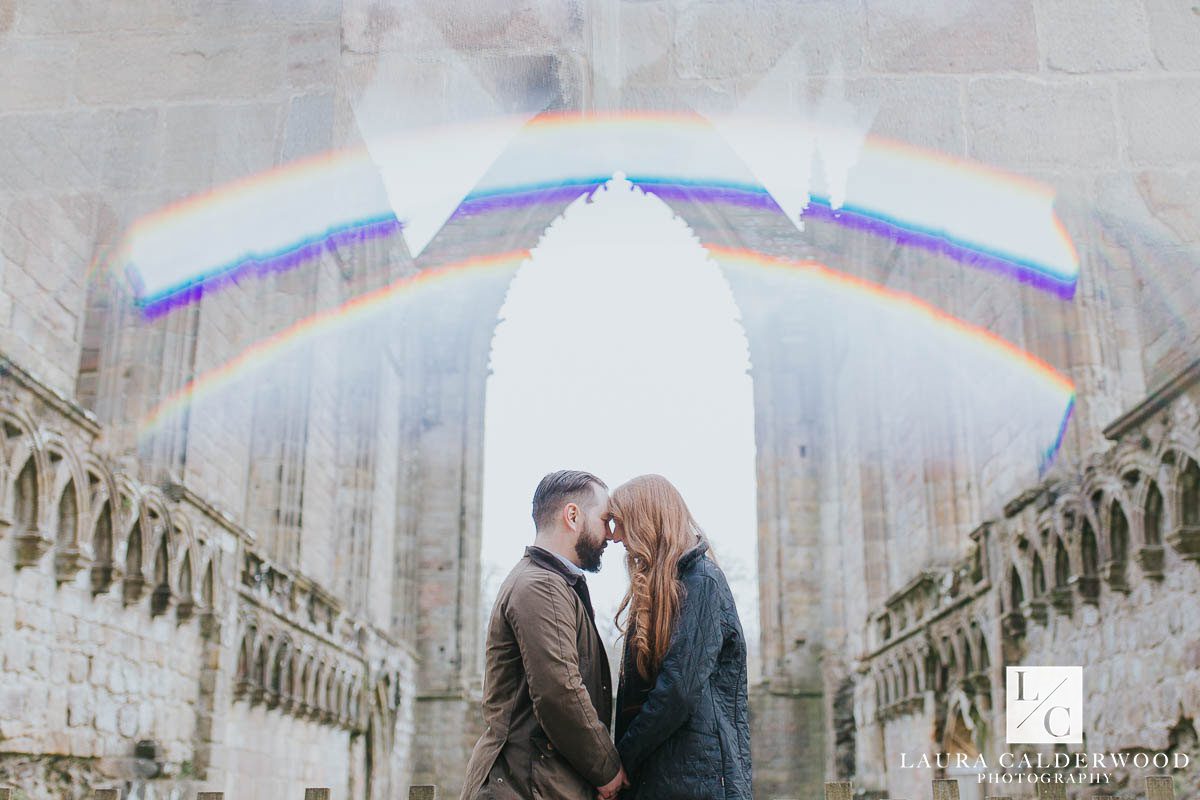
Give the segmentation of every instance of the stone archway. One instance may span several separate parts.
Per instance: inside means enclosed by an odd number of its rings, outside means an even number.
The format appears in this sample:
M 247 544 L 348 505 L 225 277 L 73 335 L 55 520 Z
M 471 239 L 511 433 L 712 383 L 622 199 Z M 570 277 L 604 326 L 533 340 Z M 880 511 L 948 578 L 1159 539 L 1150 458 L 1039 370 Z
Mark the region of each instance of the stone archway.
M 481 612 L 486 618 L 500 583 L 533 536 L 529 513 L 529 493 L 548 470 L 574 466 L 595 472 L 613 488 L 633 475 L 650 471 L 664 474 L 679 488 L 710 541 L 714 555 L 732 586 L 749 651 L 750 683 L 760 679 L 753 402 L 748 350 L 739 312 L 718 265 L 666 203 L 618 176 L 576 201 L 553 223 L 517 272 L 503 306 L 492 349 L 486 403 L 483 546 L 484 594 Z M 601 634 L 608 646 L 614 674 L 619 670 L 620 642 L 614 614 L 628 585 L 620 547 L 611 547 L 602 568 L 587 579 Z
M 396 591 L 415 591 L 414 631 L 420 663 L 416 709 L 413 782 L 438 784 L 451 796 L 457 793 L 463 765 L 479 729 L 481 501 L 486 380 L 494 324 L 516 266 L 500 267 L 461 283 L 429 287 L 420 305 L 396 322 L 394 343 L 402 381 L 410 387 L 401 416 L 410 453 L 398 503 L 402 528 L 412 534 L 411 562 L 399 573 L 413 578 Z M 824 679 L 820 666 L 821 553 L 819 512 L 821 384 L 796 378 L 817 373 L 824 352 L 819 327 L 792 314 L 788 295 L 768 277 L 723 269 L 744 324 L 753 370 L 757 489 L 760 645 L 765 679 L 751 690 L 757 788 L 765 795 L 817 791 L 826 772 Z M 486 255 L 528 250 L 574 197 L 496 211 L 484 227 L 468 215 L 453 217 L 417 260 L 417 266 L 454 263 Z M 777 210 L 720 209 L 687 197 L 668 199 L 668 205 L 704 242 L 796 257 L 813 254 L 791 222 Z

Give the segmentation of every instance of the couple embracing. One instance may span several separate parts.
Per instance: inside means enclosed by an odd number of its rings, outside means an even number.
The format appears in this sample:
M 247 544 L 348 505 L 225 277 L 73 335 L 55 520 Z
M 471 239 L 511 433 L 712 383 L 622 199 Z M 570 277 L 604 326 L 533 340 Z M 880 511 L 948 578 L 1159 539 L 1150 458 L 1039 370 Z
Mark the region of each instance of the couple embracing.
M 488 625 L 483 705 L 486 729 L 476 744 L 467 767 L 461 800 L 705 800 L 749 800 L 752 794 L 747 697 L 747 650 L 733 596 L 705 538 L 676 488 L 660 475 L 639 476 L 610 492 L 598 477 L 578 470 L 547 474 L 535 491 L 532 505 L 537 538 L 501 585 Z M 624 640 L 613 733 L 612 683 L 606 650 L 596 628 L 585 572 L 597 572 L 608 541 L 624 544 L 630 584 L 616 615 Z

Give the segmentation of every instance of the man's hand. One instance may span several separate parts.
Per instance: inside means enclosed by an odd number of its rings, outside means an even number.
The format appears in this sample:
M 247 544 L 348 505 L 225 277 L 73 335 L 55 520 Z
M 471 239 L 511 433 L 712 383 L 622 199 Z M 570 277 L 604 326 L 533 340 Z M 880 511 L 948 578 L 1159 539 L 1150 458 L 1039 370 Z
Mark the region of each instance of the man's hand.
M 617 797 L 618 793 L 630 785 L 626 772 L 622 766 L 617 774 L 609 783 L 604 786 L 598 787 L 597 792 L 598 800 L 612 800 Z

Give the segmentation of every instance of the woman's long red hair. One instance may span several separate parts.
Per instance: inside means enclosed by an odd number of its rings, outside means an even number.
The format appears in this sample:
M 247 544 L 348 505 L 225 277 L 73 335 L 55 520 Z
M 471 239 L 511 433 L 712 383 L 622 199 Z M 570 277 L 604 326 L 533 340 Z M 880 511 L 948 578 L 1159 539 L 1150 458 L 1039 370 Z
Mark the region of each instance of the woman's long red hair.
M 622 530 L 630 585 L 617 610 L 617 624 L 634 651 L 638 671 L 645 680 L 652 680 L 657 673 L 669 646 L 672 626 L 678 614 L 682 598 L 678 574 L 678 563 L 681 557 L 705 537 L 678 491 L 665 477 L 650 474 L 634 478 L 618 487 L 611 494 L 610 509 L 615 522 Z

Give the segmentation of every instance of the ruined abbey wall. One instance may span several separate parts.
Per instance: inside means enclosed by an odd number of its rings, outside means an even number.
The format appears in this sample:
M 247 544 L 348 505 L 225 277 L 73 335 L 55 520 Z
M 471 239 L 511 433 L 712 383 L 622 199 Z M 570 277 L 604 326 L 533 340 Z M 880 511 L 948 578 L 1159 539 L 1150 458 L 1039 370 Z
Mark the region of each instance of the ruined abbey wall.
M 293 354 L 260 380 L 144 431 L 147 415 L 190 381 L 295 320 L 437 263 L 532 246 L 561 207 L 504 213 L 487 230 L 455 218 L 415 263 L 398 238 L 333 247 L 302 269 L 241 282 L 152 321 L 139 316 L 107 258 L 135 221 L 172 203 L 318 152 L 362 144 L 357 110 L 371 86 L 420 123 L 505 111 L 532 98 L 554 110 L 753 108 L 763 94 L 784 111 L 979 163 L 1051 187 L 1056 211 L 1080 254 L 1081 279 L 1070 303 L 945 257 L 811 219 L 801 232 L 776 213 L 672 204 L 702 241 L 822 264 L 927 302 L 1026 349 L 1072 380 L 1077 398 L 1063 446 L 1048 471 L 1002 454 L 1007 430 L 982 429 L 965 403 L 932 397 L 888 368 L 851 382 L 833 356 L 855 343 L 821 316 L 798 314 L 804 296 L 760 274 L 726 270 L 750 342 L 758 445 L 760 610 L 766 681 L 754 689 L 756 768 L 763 798 L 811 793 L 824 777 L 851 777 L 868 791 L 909 797 L 929 774 L 896 769 L 898 748 L 1002 747 L 1003 665 L 1076 660 L 1101 695 L 1087 699 L 1089 744 L 1115 748 L 1194 748 L 1196 630 L 1178 611 L 1198 590 L 1187 486 L 1198 452 L 1193 364 L 1200 343 L 1194 280 L 1199 232 L 1200 33 L 1188 5 L 1158 0 L 1095 4 L 1066 0 L 950 1 L 919 9 L 900 1 L 422 3 L 361 0 L 198 4 L 176 0 L 74 8 L 35 2 L 0 3 L 0 266 L 0 634 L 0 780 L 34 788 L 95 782 L 165 789 L 202 784 L 272 798 L 321 782 L 355 797 L 390 797 L 411 782 L 436 782 L 453 795 L 478 721 L 479 529 L 484 387 L 492 329 L 511 273 L 460 291 L 446 283 L 425 306 L 372 332 L 389 346 L 368 358 L 347 342 L 325 341 Z M 903 412 L 926 402 L 946 424 L 914 426 Z M 1147 517 L 1153 483 L 1162 497 L 1157 540 L 1146 534 Z M 1143 688 L 1137 702 L 1102 693 L 1133 682 Z

